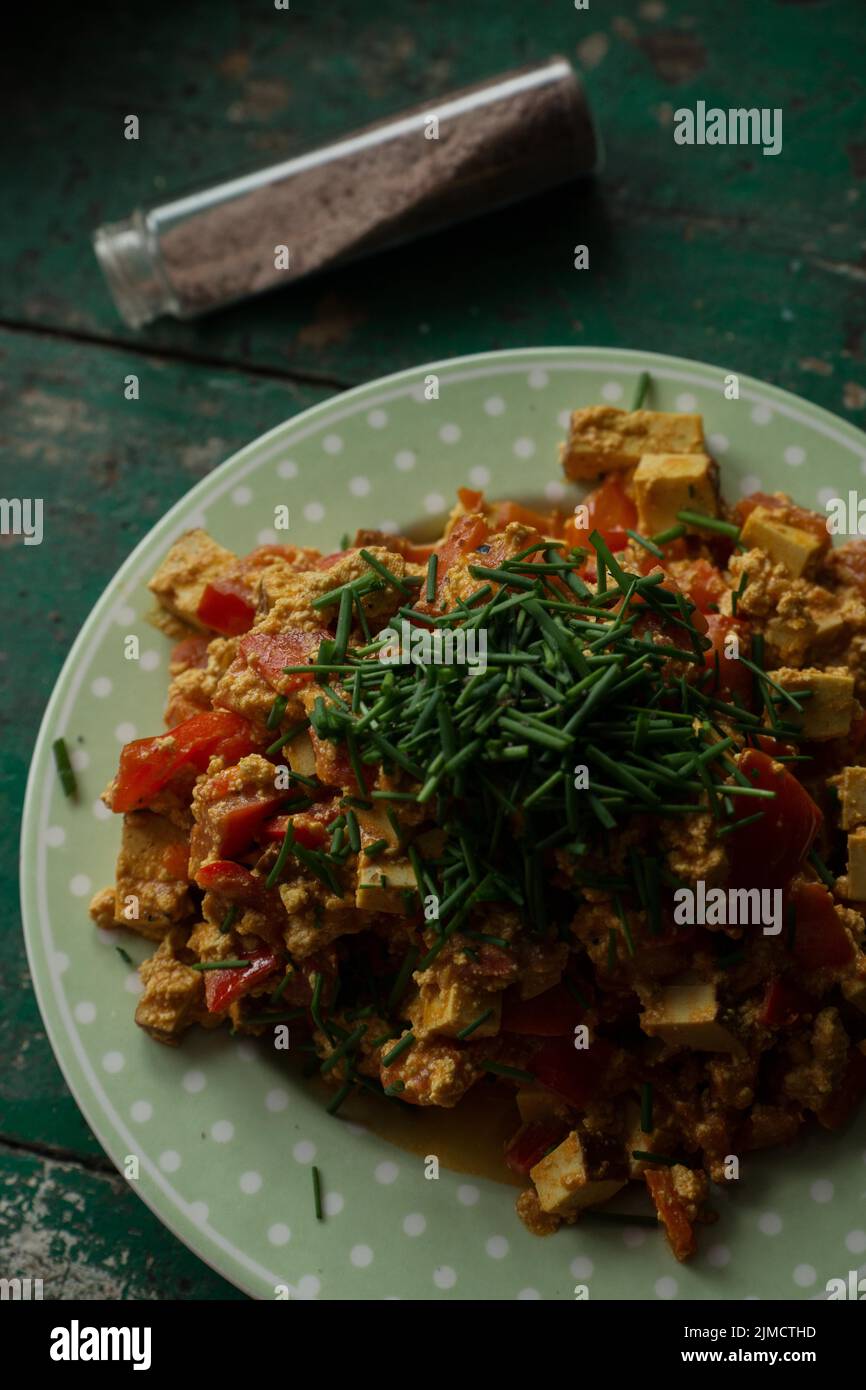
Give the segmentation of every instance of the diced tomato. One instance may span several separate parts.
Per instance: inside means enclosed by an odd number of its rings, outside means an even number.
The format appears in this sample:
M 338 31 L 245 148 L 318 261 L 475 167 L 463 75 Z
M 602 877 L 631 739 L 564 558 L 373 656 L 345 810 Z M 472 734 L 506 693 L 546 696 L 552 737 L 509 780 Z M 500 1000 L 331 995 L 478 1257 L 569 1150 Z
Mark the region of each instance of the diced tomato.
M 634 529 L 637 523 L 637 511 L 621 480 L 615 477 L 609 477 L 582 500 L 588 511 L 588 522 L 585 528 L 578 525 L 573 518 L 566 521 L 563 528 L 563 537 L 570 545 L 590 549 L 589 535 L 596 529 L 612 551 L 622 550 L 628 542 L 627 529 Z
M 226 636 L 236 636 L 248 631 L 255 619 L 256 609 L 252 594 L 247 586 L 237 579 L 219 579 L 206 585 L 197 609 L 198 619 L 212 630 Z
M 204 770 L 212 755 L 221 754 L 234 761 L 256 748 L 248 721 L 230 711 L 207 711 L 185 720 L 167 734 L 132 741 L 122 749 L 117 777 L 112 790 L 112 809 L 116 812 L 130 811 L 146 806 L 185 769 Z
M 205 975 L 205 994 L 208 1011 L 212 1013 L 222 1012 L 274 972 L 279 967 L 279 957 L 270 950 L 257 953 L 242 954 L 239 958 L 248 958 L 250 963 L 245 969 L 239 967 L 208 971 Z
M 282 545 L 277 543 L 268 543 L 256 547 L 239 561 L 238 568 L 245 573 L 260 570 L 263 562 L 273 559 L 280 559 L 297 568 L 313 568 L 311 556 L 316 553 L 300 547 Z
M 706 614 L 707 633 L 713 644 L 705 653 L 705 666 L 714 673 L 712 679 L 706 679 L 703 687 L 708 693 L 719 694 L 722 699 L 736 695 L 748 709 L 751 702 L 753 683 L 751 674 L 748 669 L 739 659 L 740 655 L 749 656 L 749 628 L 745 621 L 735 617 L 710 612 Z M 739 652 L 737 656 L 727 654 L 729 648 Z M 728 640 L 736 636 L 736 647 Z
M 302 812 L 281 814 L 266 822 L 263 827 L 263 837 L 270 841 L 283 841 L 290 819 L 293 825 L 295 839 L 301 845 L 308 848 L 320 848 L 327 837 L 326 827 L 340 815 L 341 809 L 335 796 L 326 800 L 317 802 Z
M 678 582 L 701 612 L 705 614 L 710 613 L 712 605 L 718 605 L 728 588 L 719 570 L 703 558 L 698 558 L 689 567 L 687 572 L 678 574 Z
M 830 1098 L 816 1113 L 820 1124 L 830 1130 L 840 1129 L 851 1117 L 866 1096 L 866 1057 L 859 1046 L 853 1046 L 849 1051 L 846 1070 L 840 1085 Z
M 494 530 L 502 530 L 510 523 L 515 522 L 536 530 L 543 536 L 558 538 L 563 535 L 563 519 L 556 512 L 543 514 L 514 501 L 502 501 L 491 503 L 492 519 Z
M 693 1255 L 696 1249 L 696 1243 L 693 1226 L 689 1219 L 685 1204 L 675 1189 L 672 1175 L 667 1168 L 645 1168 L 643 1175 L 657 1212 L 658 1217 L 664 1226 L 668 1241 L 676 1258 L 681 1262 Z
M 217 852 L 226 859 L 231 859 L 243 853 L 249 846 L 264 822 L 272 816 L 284 799 L 283 795 L 268 795 L 262 793 L 251 795 L 241 793 L 227 798 L 212 811 L 210 818 L 217 828 L 219 843 Z
M 821 812 L 806 790 L 786 768 L 758 749 L 748 748 L 738 757 L 738 765 L 754 787 L 775 792 L 773 799 L 734 798 L 738 819 L 759 814 L 760 819 L 730 833 L 728 839 L 732 860 L 731 881 L 733 885 L 745 887 L 784 887 L 797 870 L 809 851 L 822 821 Z
M 320 739 L 311 727 L 309 734 L 314 751 L 316 775 L 321 783 L 328 787 L 339 787 L 355 795 L 363 796 L 374 783 L 376 776 L 376 767 L 371 764 L 362 764 L 365 785 L 362 789 L 358 785 L 346 743 L 328 739 Z
M 457 489 L 460 502 L 467 512 L 474 512 L 483 510 L 483 506 L 484 496 L 482 491 L 462 487 Z
M 793 745 L 782 742 L 777 739 L 767 735 L 757 735 L 757 744 L 761 750 L 775 759 L 792 756 L 796 753 L 796 749 Z
M 310 632 L 294 628 L 288 628 L 282 632 L 273 634 L 254 632 L 242 638 L 239 644 L 239 652 L 250 667 L 254 670 L 277 692 L 283 694 L 296 690 L 313 679 L 314 673 L 297 672 L 285 673 L 284 667 L 308 663 L 317 654 L 320 643 L 330 635 L 324 628 Z
M 804 971 L 811 972 L 826 967 L 833 968 L 843 966 L 852 958 L 853 948 L 835 909 L 832 896 L 823 884 L 801 880 L 795 882 L 787 900 L 794 911 L 796 924 L 793 941 L 793 955 Z
M 407 561 L 414 563 L 426 563 L 436 548 L 433 544 L 413 544 L 405 540 L 399 548 L 399 551 Z
M 314 568 L 324 570 L 332 567 L 347 556 L 353 553 L 352 549 L 330 553 L 319 558 L 315 563 Z
M 577 1049 L 570 1038 L 555 1038 L 545 1043 L 531 1059 L 528 1069 L 538 1081 L 578 1109 L 584 1109 L 602 1084 L 613 1049 L 604 1039 L 595 1039 L 587 1049 Z
M 304 848 L 318 849 L 323 846 L 327 838 L 325 824 L 316 818 L 300 813 L 293 815 L 281 815 L 266 822 L 263 828 L 264 837 L 269 840 L 282 842 L 291 821 L 294 841 Z
M 532 999 L 524 1000 L 508 995 L 504 998 L 501 1027 L 503 1032 L 544 1037 L 558 1037 L 573 1036 L 575 1026 L 580 1020 L 583 1010 L 563 984 L 559 984 Z
M 852 751 L 856 752 L 860 751 L 861 746 L 866 738 L 866 711 L 859 718 L 855 718 L 850 728 L 848 738 Z
M 260 897 L 262 884 L 260 879 L 244 866 L 228 860 L 212 860 L 200 866 L 195 876 L 196 883 L 204 891 L 210 891 L 225 897 L 231 901 L 251 905 Z
M 524 1124 L 507 1145 L 505 1151 L 505 1162 L 510 1170 L 521 1176 L 527 1176 L 532 1168 L 545 1156 L 548 1151 L 562 1140 L 567 1132 L 567 1126 L 561 1121 L 552 1118 Z
M 800 988 L 779 976 L 768 982 L 757 1016 L 758 1023 L 767 1028 L 780 1029 L 789 1027 L 804 1014 L 814 1012 L 814 1002 Z
M 489 529 L 484 517 L 474 513 L 468 513 L 458 519 L 449 534 L 441 543 L 437 551 L 437 594 L 441 592 L 448 571 L 465 555 L 470 553 L 487 540 Z
M 756 492 L 736 502 L 734 510 L 737 514 L 741 524 L 744 524 L 751 512 L 760 507 L 771 510 L 785 510 L 787 523 L 811 534 L 824 543 L 828 543 L 827 519 L 816 513 L 800 507 L 788 500 L 784 500 L 762 492 Z
M 197 669 L 205 669 L 208 662 L 208 648 L 211 640 L 209 636 L 202 634 L 184 639 L 173 646 L 170 657 L 170 666 L 176 670 Z

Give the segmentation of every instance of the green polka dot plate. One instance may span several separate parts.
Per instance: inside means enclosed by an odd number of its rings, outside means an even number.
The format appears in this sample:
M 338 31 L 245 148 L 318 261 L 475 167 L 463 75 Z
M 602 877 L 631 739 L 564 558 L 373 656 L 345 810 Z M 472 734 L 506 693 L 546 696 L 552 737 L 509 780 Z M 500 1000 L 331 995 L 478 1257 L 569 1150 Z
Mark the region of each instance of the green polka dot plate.
M 147 624 L 147 579 L 176 535 L 200 524 L 239 553 L 274 539 L 275 507 L 289 507 L 289 541 L 333 550 L 358 525 L 399 529 L 442 520 L 459 485 L 483 487 L 491 494 L 572 505 L 579 495 L 561 479 L 556 452 L 571 408 L 596 402 L 628 403 L 641 370 L 651 372 L 653 408 L 701 412 L 727 495 L 782 488 L 813 507 L 858 486 L 866 469 L 866 437 L 828 413 L 772 387 L 740 376 L 738 398 L 728 399 L 723 369 L 647 353 L 579 348 L 488 353 L 419 367 L 352 390 L 289 420 L 231 457 L 174 506 L 130 556 L 97 603 L 73 647 L 48 707 L 33 758 L 22 832 L 22 901 L 30 966 L 45 1024 L 65 1077 L 92 1128 L 121 1172 L 127 1155 L 139 1158 L 136 1190 L 166 1225 L 203 1259 L 253 1297 L 304 1299 L 573 1299 L 576 1285 L 587 1285 L 592 1299 L 821 1298 L 827 1280 L 861 1266 L 866 1256 L 866 1113 L 843 1135 L 812 1134 L 794 1146 L 754 1158 L 733 1191 L 715 1192 L 721 1220 L 702 1232 L 701 1255 L 687 1267 L 677 1266 L 660 1234 L 643 1226 L 584 1222 L 545 1241 L 528 1235 L 513 1212 L 515 1188 L 446 1169 L 432 1179 L 422 1157 L 395 1146 L 366 1125 L 326 1114 L 321 1097 L 267 1048 L 226 1034 L 190 1033 L 176 1050 L 154 1044 L 132 1022 L 138 977 L 113 948 L 120 935 L 96 930 L 86 917 L 89 894 L 112 880 L 119 829 L 97 798 L 114 771 L 121 742 L 161 729 L 169 643 Z M 64 735 L 81 788 L 77 805 L 65 800 L 53 767 L 50 743 Z M 310 1166 L 322 1170 L 324 1220 L 316 1220 Z M 124 637 L 139 635 L 140 660 L 125 660 Z M 148 945 L 128 935 L 123 944 L 137 963 Z

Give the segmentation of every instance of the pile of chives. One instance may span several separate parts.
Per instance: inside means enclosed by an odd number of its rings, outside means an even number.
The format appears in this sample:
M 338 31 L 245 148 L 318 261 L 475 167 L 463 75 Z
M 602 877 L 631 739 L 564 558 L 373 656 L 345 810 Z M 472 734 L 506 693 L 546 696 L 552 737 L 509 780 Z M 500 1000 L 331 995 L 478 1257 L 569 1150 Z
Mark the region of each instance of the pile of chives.
M 490 567 L 481 551 L 466 566 L 477 586 L 448 613 L 403 604 L 397 611 L 413 626 L 487 635 L 486 667 L 380 663 L 381 638 L 353 647 L 344 629 L 337 644 L 323 644 L 315 668 L 320 691 L 309 720 L 318 738 L 344 745 L 363 793 L 365 769 L 385 769 L 391 786 L 361 796 L 361 804 L 385 806 L 399 832 L 400 805 L 413 802 L 447 833 L 438 858 L 423 858 L 406 834 L 418 892 L 406 894 L 406 915 L 418 916 L 420 902 L 432 893 L 439 899 L 439 919 L 425 923 L 422 953 L 385 985 L 377 1007 L 395 1026 L 386 1052 L 389 1066 L 412 1045 L 412 1034 L 400 1035 L 399 1008 L 412 969 L 426 969 L 455 937 L 471 952 L 472 910 L 488 901 L 515 907 L 527 935 L 567 934 L 576 894 L 593 883 L 587 863 L 609 860 L 610 838 L 636 817 L 679 818 L 705 812 L 715 817 L 720 835 L 753 820 L 772 793 L 751 785 L 733 758 L 766 727 L 789 740 L 798 738 L 797 726 L 785 720 L 786 707 L 797 702 L 766 675 L 759 643 L 746 663 L 753 676 L 760 715 L 718 694 L 691 600 L 663 586 L 663 573 L 635 574 L 595 531 L 591 537 L 600 583 L 596 593 L 578 575 L 585 553 L 545 539 Z M 645 910 L 648 931 L 660 931 L 659 888 L 676 883 L 660 858 L 651 853 L 629 859 L 628 872 L 609 883 L 622 927 L 622 950 L 635 951 L 627 910 Z M 554 850 L 565 856 L 571 888 L 570 909 L 563 915 L 562 890 L 552 885 Z M 339 842 L 341 864 L 360 841 L 347 817 Z M 354 1036 L 336 1042 L 350 1078 Z M 644 538 L 632 538 L 652 554 L 668 537 Z M 424 595 L 435 592 L 435 566 L 430 566 Z M 575 772 L 587 768 L 588 788 L 575 786 Z M 681 520 L 697 525 L 704 517 L 690 514 Z M 611 941 L 612 969 L 619 943 Z

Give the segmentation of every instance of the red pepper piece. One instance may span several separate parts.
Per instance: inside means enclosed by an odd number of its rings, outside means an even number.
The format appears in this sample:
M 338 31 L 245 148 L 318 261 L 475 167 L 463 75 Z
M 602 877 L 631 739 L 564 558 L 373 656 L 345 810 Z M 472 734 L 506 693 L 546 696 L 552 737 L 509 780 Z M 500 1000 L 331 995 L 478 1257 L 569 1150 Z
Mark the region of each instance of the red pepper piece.
M 592 553 L 589 538 L 592 531 L 597 529 L 612 552 L 623 550 L 628 543 L 627 530 L 637 526 L 637 511 L 634 503 L 626 491 L 621 480 L 611 476 L 584 498 L 582 504 L 588 508 L 588 521 L 585 528 L 570 519 L 564 523 L 563 537 L 571 545 L 586 548 Z
M 506 996 L 504 1000 L 501 1027 L 503 1032 L 542 1037 L 573 1037 L 575 1027 L 579 1022 L 583 1012 L 581 1006 L 569 993 L 564 984 L 558 984 L 545 992 L 527 1000 Z
M 569 1128 L 561 1121 L 554 1118 L 527 1123 L 523 1125 L 505 1148 L 505 1162 L 510 1170 L 521 1176 L 528 1176 L 531 1169 L 544 1157 L 547 1152 L 564 1138 Z
M 255 620 L 256 610 L 252 594 L 247 586 L 237 579 L 217 579 L 206 585 L 197 609 L 197 616 L 201 622 L 214 631 L 226 636 L 236 636 L 248 631 Z
M 707 634 L 713 645 L 704 654 L 705 665 L 715 674 L 712 679 L 705 678 L 701 688 L 711 694 L 718 694 L 724 699 L 736 694 L 747 709 L 751 705 L 753 685 L 753 679 L 749 670 L 739 659 L 739 655 L 749 656 L 749 627 L 745 621 L 732 616 L 707 613 L 705 619 Z M 730 636 L 736 636 L 738 656 L 727 655 Z
M 195 877 L 196 884 L 205 891 L 210 891 L 226 898 L 231 902 L 253 906 L 261 896 L 261 881 L 247 868 L 230 860 L 210 860 L 199 868 Z
M 204 770 L 212 755 L 219 754 L 234 760 L 255 748 L 248 721 L 230 711 L 207 711 L 184 720 L 167 734 L 135 740 L 125 745 L 121 753 L 119 768 L 112 792 L 112 809 L 116 812 L 131 811 L 148 805 L 159 792 L 165 789 L 178 774 L 187 769 Z
M 738 763 L 752 786 L 777 793 L 772 799 L 741 798 L 735 803 L 740 817 L 759 815 L 760 819 L 728 835 L 732 858 L 731 883 L 736 886 L 753 887 L 784 887 L 793 876 L 809 851 L 822 821 L 821 812 L 806 790 L 785 767 L 760 750 L 749 748 L 740 755 Z
M 248 958 L 250 963 L 245 969 L 239 967 L 208 971 L 205 975 L 205 994 L 208 1011 L 212 1013 L 221 1013 L 275 971 L 279 965 L 279 957 L 271 950 L 257 953 L 243 953 L 237 958 Z
M 613 1052 L 611 1045 L 602 1039 L 595 1039 L 587 1049 L 576 1049 L 571 1039 L 555 1038 L 544 1044 L 531 1060 L 527 1068 L 542 1085 L 553 1091 L 577 1109 L 584 1109 L 603 1083 L 604 1075 Z
M 646 1168 L 643 1175 L 657 1212 L 658 1217 L 664 1226 L 668 1241 L 677 1260 L 682 1261 L 693 1255 L 696 1249 L 694 1230 L 687 1213 L 685 1205 L 674 1188 L 673 1177 L 668 1169 Z
M 774 1029 L 790 1028 L 803 1014 L 814 1012 L 815 1004 L 805 992 L 789 981 L 777 976 L 768 982 L 756 1019 L 762 1026 Z
M 308 663 L 315 656 L 321 643 L 329 634 L 324 628 L 309 632 L 299 629 L 290 628 L 278 634 L 251 633 L 241 639 L 239 650 L 247 664 L 254 670 L 276 691 L 283 694 L 296 690 L 313 679 L 313 672 L 285 673 L 284 667 Z
M 794 909 L 796 922 L 793 943 L 793 955 L 804 971 L 810 972 L 826 967 L 834 968 L 844 966 L 853 956 L 853 948 L 835 909 L 832 896 L 823 884 L 799 880 L 788 896 L 788 902 Z

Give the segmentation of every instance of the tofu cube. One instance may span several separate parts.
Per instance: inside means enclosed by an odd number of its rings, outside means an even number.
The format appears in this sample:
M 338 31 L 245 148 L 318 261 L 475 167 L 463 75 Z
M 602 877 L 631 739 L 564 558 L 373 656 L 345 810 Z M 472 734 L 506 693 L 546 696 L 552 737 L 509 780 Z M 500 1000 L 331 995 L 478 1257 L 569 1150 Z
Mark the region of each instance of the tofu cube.
M 196 529 L 186 533 L 173 545 L 148 584 L 163 608 L 188 625 L 200 631 L 210 631 L 198 619 L 197 610 L 206 585 L 226 572 L 235 562 L 236 556 L 212 539 L 204 530 Z
M 695 454 L 703 452 L 704 444 L 701 415 L 667 413 L 642 410 L 630 412 L 613 407 L 597 405 L 574 411 L 571 416 L 568 438 L 559 449 L 562 465 L 567 478 L 577 481 L 593 479 L 603 472 L 628 469 L 636 465 L 644 453 Z
M 703 1051 L 720 1051 L 743 1055 L 744 1049 L 738 1040 L 718 1019 L 719 1008 L 715 985 L 710 982 L 692 982 L 666 985 L 659 988 L 640 1020 L 641 1028 L 647 1035 L 660 1038 L 669 1045 Z
M 844 998 L 853 1006 L 866 1014 L 866 979 L 855 976 L 842 982 L 841 989 Z
M 358 872 L 355 901 L 357 907 L 370 911 L 378 911 L 405 915 L 417 909 L 417 886 L 413 868 L 408 859 L 389 857 L 387 851 L 371 859 L 366 854 L 363 849 L 358 857 Z
M 516 1094 L 516 1102 L 521 1119 L 525 1124 L 556 1116 L 562 1108 L 562 1103 L 553 1092 L 544 1087 L 526 1085 L 519 1088 Z
M 783 618 L 776 615 L 767 622 L 765 632 L 770 659 L 776 661 L 781 665 L 799 667 L 803 665 L 808 651 L 812 645 L 816 631 L 815 625 L 808 616 L 795 616 L 788 618 Z
M 848 834 L 847 842 L 848 846 L 847 898 L 856 902 L 866 901 L 866 827 L 861 827 Z
M 812 649 L 819 653 L 825 651 L 845 638 L 848 631 L 848 623 L 840 609 L 834 606 L 828 606 L 824 608 L 813 607 L 810 613 L 810 617 L 815 629 L 811 645 Z
M 188 877 L 190 846 L 186 833 L 166 817 L 148 810 L 141 810 L 124 814 L 121 845 L 116 868 L 115 922 L 151 939 L 161 939 L 169 925 L 183 919 L 191 910 Z
M 776 708 L 785 720 L 800 727 L 807 738 L 819 741 L 847 736 L 855 712 L 854 677 L 844 668 L 831 668 L 826 671 L 810 668 L 796 669 L 783 667 L 769 673 L 772 679 L 793 695 L 809 691 L 802 701 L 802 714 L 786 702 Z
M 621 1142 L 599 1135 L 580 1135 L 573 1130 L 552 1152 L 538 1162 L 530 1171 L 530 1177 L 536 1188 L 541 1208 L 546 1212 L 566 1216 L 607 1201 L 628 1182 L 628 1168 Z
M 741 540 L 747 547 L 764 550 L 774 563 L 782 565 L 792 577 L 801 577 L 814 566 L 829 546 L 829 534 L 825 542 L 812 533 L 791 525 L 778 519 L 775 510 L 757 506 L 749 515 L 741 531 Z
M 489 1010 L 489 1017 L 470 1034 L 472 1040 L 494 1036 L 499 1032 L 501 1021 L 501 994 L 474 989 L 461 980 L 446 978 L 422 986 L 417 1000 L 410 1010 L 412 1024 L 417 1037 L 423 1038 L 432 1034 L 449 1037 L 456 1037 Z
M 287 744 L 283 746 L 283 754 L 290 769 L 302 776 L 310 778 L 314 777 L 316 773 L 316 762 L 315 751 L 308 732 L 304 730 Z
M 718 510 L 717 467 L 706 454 L 646 453 L 641 458 L 634 475 L 634 485 L 639 529 L 644 535 L 651 536 L 677 524 L 677 513 L 682 510 L 691 510 L 715 516 Z
M 841 828 L 848 830 L 866 824 L 866 767 L 850 766 L 844 768 L 838 778 L 833 779 L 838 788 L 841 802 Z

